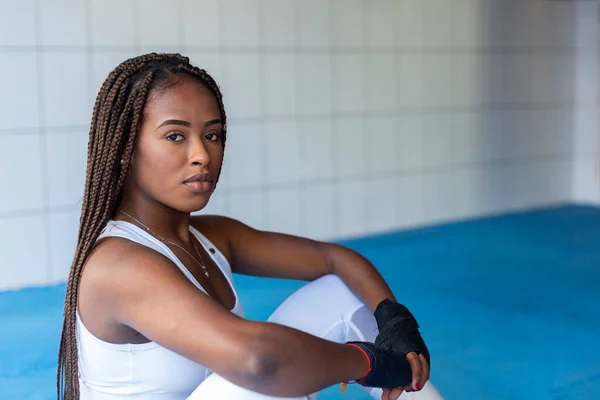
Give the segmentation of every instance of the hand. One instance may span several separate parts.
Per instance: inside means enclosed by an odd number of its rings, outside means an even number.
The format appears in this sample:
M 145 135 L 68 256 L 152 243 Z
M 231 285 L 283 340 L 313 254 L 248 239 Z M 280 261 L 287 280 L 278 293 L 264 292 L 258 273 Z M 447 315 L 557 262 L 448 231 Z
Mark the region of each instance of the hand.
M 379 304 L 376 309 L 374 314 L 379 328 L 379 333 L 375 341 L 376 345 L 385 350 L 389 350 L 406 357 L 410 365 L 412 373 L 412 380 L 408 385 L 399 387 L 392 391 L 384 392 L 383 400 L 396 399 L 401 394 L 403 390 L 410 391 L 417 391 L 421 389 L 429 379 L 430 373 L 430 354 L 418 330 L 419 326 L 416 320 L 412 314 L 405 306 L 386 299 Z M 388 397 L 384 397 L 387 393 Z
M 384 389 L 382 395 L 381 399 L 384 400 L 397 400 L 404 391 L 404 388 L 396 388 L 392 389 Z
M 358 347 L 368 359 L 369 363 L 369 370 L 365 376 L 355 382 L 366 387 L 374 387 L 378 388 L 391 389 L 408 385 L 411 381 L 411 367 L 405 356 L 397 353 L 391 350 L 385 350 L 373 343 L 353 341 L 346 344 Z
M 390 389 L 386 388 L 383 391 L 381 399 L 384 400 L 397 400 L 404 391 L 409 392 L 414 392 L 414 380 L 426 382 L 429 378 L 429 369 L 426 361 L 421 353 L 420 357 L 421 365 L 426 367 L 426 369 L 421 376 L 417 376 L 413 373 L 412 381 L 407 385 L 401 386 L 394 388 Z M 414 365 L 415 361 L 412 360 L 416 357 L 416 353 L 411 353 L 407 354 L 407 358 L 411 364 L 412 371 L 418 371 L 419 367 Z M 424 386 L 419 385 L 417 392 Z

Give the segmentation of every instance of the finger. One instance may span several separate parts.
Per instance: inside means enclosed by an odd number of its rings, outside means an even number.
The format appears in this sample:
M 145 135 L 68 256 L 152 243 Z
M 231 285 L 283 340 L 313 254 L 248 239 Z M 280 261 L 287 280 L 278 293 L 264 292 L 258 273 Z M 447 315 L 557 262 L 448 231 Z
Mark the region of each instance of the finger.
M 415 352 L 410 352 L 412 353 L 408 353 L 406 357 L 409 362 L 412 372 L 412 379 L 411 386 L 414 390 L 418 390 L 421 386 L 422 370 L 421 363 L 419 358 Z
M 393 399 L 392 394 L 392 388 L 386 388 L 388 389 L 384 389 L 384 397 L 382 397 L 386 400 L 391 400 Z
M 381 399 L 384 400 L 389 400 L 389 395 L 390 389 L 386 389 L 388 388 L 384 389 L 383 390 L 383 391 Z
M 390 400 L 397 400 L 400 396 L 402 393 L 404 389 L 402 388 L 395 388 L 390 391 L 390 395 L 389 396 Z
M 420 358 L 423 373 L 422 377 L 422 381 L 420 384 L 420 388 L 422 388 L 429 379 L 430 377 L 430 368 L 428 363 L 424 355 L 423 354 L 419 354 L 419 360 Z
M 408 393 L 413 392 L 415 391 L 413 387 L 411 385 L 407 385 L 407 386 L 402 387 L 403 391 Z

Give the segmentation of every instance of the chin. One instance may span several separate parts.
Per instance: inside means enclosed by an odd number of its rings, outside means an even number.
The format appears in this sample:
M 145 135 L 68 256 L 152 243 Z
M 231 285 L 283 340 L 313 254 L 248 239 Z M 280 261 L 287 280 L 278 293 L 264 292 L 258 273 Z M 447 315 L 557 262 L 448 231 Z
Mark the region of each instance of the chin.
M 194 213 L 198 212 L 204 209 L 208 204 L 211 197 L 212 193 L 208 193 L 205 195 L 196 195 L 191 199 L 187 199 L 183 201 L 179 201 L 175 203 L 177 205 L 174 208 L 183 212 Z

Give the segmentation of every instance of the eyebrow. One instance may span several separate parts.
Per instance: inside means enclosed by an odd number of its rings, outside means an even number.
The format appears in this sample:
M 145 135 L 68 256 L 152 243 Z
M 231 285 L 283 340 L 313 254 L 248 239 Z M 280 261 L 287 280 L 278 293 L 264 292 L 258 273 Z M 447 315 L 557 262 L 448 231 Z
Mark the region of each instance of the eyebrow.
M 214 120 L 210 120 L 204 123 L 204 127 L 207 127 L 216 124 L 222 123 L 223 122 L 219 119 L 212 119 Z
M 166 125 L 178 125 L 187 127 L 191 127 L 191 123 L 187 121 L 180 120 L 174 119 L 164 120 L 161 124 L 158 125 L 156 129 L 157 129 Z M 204 123 L 204 127 L 207 127 L 211 125 L 217 124 L 223 122 L 219 119 L 214 119 L 208 121 Z

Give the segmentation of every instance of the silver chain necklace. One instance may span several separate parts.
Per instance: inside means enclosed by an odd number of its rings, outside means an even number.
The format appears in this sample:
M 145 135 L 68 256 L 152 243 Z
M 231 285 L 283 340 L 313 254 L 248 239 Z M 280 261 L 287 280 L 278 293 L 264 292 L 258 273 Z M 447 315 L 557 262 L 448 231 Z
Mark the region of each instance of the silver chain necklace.
M 153 231 L 140 221 L 120 208 L 118 208 L 118 211 L 124 214 L 135 221 L 144 228 L 150 233 L 158 238 L 164 242 L 169 243 L 176 246 L 181 249 L 187 254 L 198 264 L 202 267 L 205 276 L 209 279 L 209 273 L 203 261 L 203 258 L 194 240 L 192 238 L 192 243 L 194 247 L 202 262 L 199 261 L 182 246 L 175 242 L 162 237 Z

